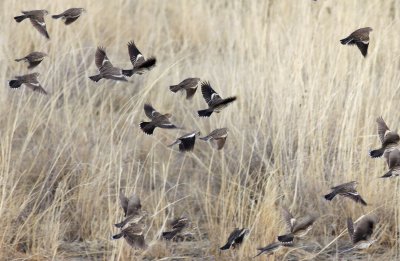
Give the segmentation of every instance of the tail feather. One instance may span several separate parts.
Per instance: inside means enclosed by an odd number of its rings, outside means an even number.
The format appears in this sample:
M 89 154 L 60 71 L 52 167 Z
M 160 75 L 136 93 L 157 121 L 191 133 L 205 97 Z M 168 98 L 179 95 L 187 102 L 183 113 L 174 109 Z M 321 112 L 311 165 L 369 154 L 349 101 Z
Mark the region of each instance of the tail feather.
M 331 201 L 336 195 L 336 193 L 332 192 L 330 193 L 325 195 L 324 197 L 326 200 Z
M 63 17 L 63 15 L 52 15 L 52 17 L 53 19 L 57 19 Z
M 286 235 L 282 235 L 277 237 L 278 241 L 279 241 L 283 244 L 289 244 L 293 243 L 294 237 L 292 234 L 288 234 Z
M 179 230 L 171 230 L 173 231 L 164 232 L 162 233 L 162 237 L 167 240 L 171 240 L 172 239 L 177 235 L 178 231 Z
M 17 80 L 12 80 L 10 81 L 9 82 L 9 86 L 12 88 L 19 88 L 22 84 L 23 83 Z
M 209 117 L 213 112 L 214 111 L 210 109 L 206 109 L 204 110 L 200 110 L 198 111 L 198 115 L 201 117 Z
M 20 15 L 22 16 L 17 16 L 13 18 L 17 21 L 15 22 L 18 22 L 19 23 L 25 19 L 29 17 L 25 15 Z
M 353 39 L 349 37 L 347 37 L 345 38 L 340 40 L 340 41 L 342 45 L 353 44 L 352 41 Z
M 179 91 L 180 89 L 181 91 L 181 89 L 180 85 L 173 85 L 169 87 L 170 91 L 174 92 L 175 93 Z
M 130 70 L 122 70 L 122 74 L 126 76 L 131 77 L 133 74 L 133 69 L 128 69 Z
M 384 148 L 380 148 L 380 149 L 373 150 L 369 152 L 370 157 L 372 158 L 376 158 L 381 157 L 384 153 L 385 149 Z
M 25 58 L 18 58 L 20 59 L 15 59 L 16 62 L 19 62 L 25 60 Z
M 230 242 L 227 242 L 224 246 L 220 247 L 220 250 L 226 250 L 230 248 L 231 246 Z
M 118 239 L 122 237 L 123 235 L 123 233 L 119 233 L 119 234 L 114 235 L 113 234 L 112 239 Z
M 93 81 L 98 82 L 101 78 L 102 80 L 102 76 L 100 74 L 98 75 L 90 76 L 89 78 Z
M 152 135 L 154 131 L 154 129 L 157 127 L 151 122 L 141 122 L 140 125 L 141 130 L 145 133 L 149 135 Z

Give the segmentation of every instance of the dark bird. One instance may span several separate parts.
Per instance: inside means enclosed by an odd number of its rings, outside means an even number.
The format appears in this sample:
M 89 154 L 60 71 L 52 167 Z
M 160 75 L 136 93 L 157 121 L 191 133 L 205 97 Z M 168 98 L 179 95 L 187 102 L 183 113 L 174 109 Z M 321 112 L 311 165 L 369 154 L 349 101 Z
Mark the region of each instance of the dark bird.
M 130 223 L 130 225 L 121 231 L 122 232 L 113 236 L 112 235 L 112 239 L 119 239 L 123 237 L 130 246 L 134 248 L 141 249 L 146 249 L 147 247 L 144 237 L 143 233 L 145 226 L 141 224 L 134 223 Z
M 100 73 L 98 75 L 90 76 L 89 78 L 94 81 L 97 82 L 102 78 L 120 81 L 127 81 L 126 76 L 122 73 L 122 69 L 113 66 L 111 62 L 109 60 L 107 56 L 104 48 L 99 46 L 96 51 L 95 58 L 95 63 Z
M 49 35 L 46 28 L 46 24 L 44 18 L 44 16 L 48 14 L 48 10 L 34 10 L 30 11 L 22 11 L 23 15 L 14 17 L 15 21 L 19 23 L 24 20 L 24 19 L 29 18 L 33 26 L 44 36 L 48 39 L 50 39 Z
M 196 137 L 196 136 L 200 135 L 200 132 L 196 131 L 189 133 L 182 136 L 177 139 L 176 140 L 176 141 L 169 145 L 167 146 L 170 147 L 171 147 L 177 144 L 179 144 L 179 151 L 182 152 L 192 151 L 194 148 Z
M 87 11 L 83 8 L 71 8 L 69 9 L 68 9 L 62 13 L 57 15 L 53 15 L 52 17 L 53 19 L 57 19 L 62 18 L 63 22 L 64 20 L 65 25 L 68 25 L 72 23 L 78 19 L 84 11 L 85 12 Z
M 249 232 L 249 229 L 245 228 L 240 229 L 236 228 L 229 236 L 227 242 L 224 246 L 220 247 L 220 250 L 227 250 L 231 248 L 231 247 L 234 249 L 240 246 L 242 243 L 244 239 Z
M 198 84 L 200 80 L 200 78 L 188 78 L 176 85 L 173 85 L 169 87 L 171 91 L 175 93 L 179 91 L 186 91 L 186 99 L 191 99 L 194 95 L 196 92 Z
M 396 177 L 400 175 L 400 150 L 396 148 L 389 153 L 389 171 L 382 176 L 380 177 L 383 178 Z
M 201 89 L 203 96 L 209 107 L 208 109 L 198 111 L 198 115 L 201 117 L 209 117 L 213 112 L 217 112 L 218 113 L 224 108 L 237 99 L 235 98 L 237 97 L 230 97 L 225 99 L 221 98 L 219 94 L 214 91 L 209 83 L 210 82 L 202 82 L 201 85 Z
M 125 218 L 122 222 L 115 224 L 116 227 L 121 228 L 125 226 L 128 222 L 136 222 L 136 223 L 142 219 L 144 214 L 145 214 L 141 209 L 141 203 L 139 197 L 135 194 L 134 193 L 128 198 L 121 192 L 119 196 L 121 206 L 124 212 L 124 216 Z
M 169 119 L 173 116 L 170 114 L 162 114 L 158 112 L 153 108 L 151 104 L 145 104 L 144 107 L 145 115 L 152 121 L 148 122 L 144 122 L 144 121 L 140 123 L 140 127 L 141 129 L 145 134 L 152 135 L 156 127 L 167 129 L 173 129 L 178 128 L 178 127 L 171 123 Z
M 371 244 L 375 242 L 377 240 L 371 238 L 373 233 L 374 228 L 377 222 L 376 217 L 369 215 L 365 215 L 367 216 L 362 216 L 361 218 L 356 224 L 355 229 L 352 219 L 350 218 L 347 219 L 347 225 L 348 231 L 351 241 L 353 245 L 352 249 L 364 249 L 368 248 Z
M 201 140 L 208 141 L 212 142 L 213 146 L 218 150 L 220 150 L 224 147 L 228 133 L 228 129 L 226 128 L 219 128 L 221 129 L 216 129 L 211 132 L 211 133 L 204 137 L 200 137 Z
M 385 122 L 382 117 L 378 117 L 376 120 L 378 128 L 378 135 L 380 139 L 381 143 L 381 148 L 369 151 L 369 155 L 373 158 L 375 158 L 383 156 L 386 160 L 388 165 L 389 163 L 389 153 L 399 145 L 400 137 L 398 133 L 394 131 L 391 131 Z
M 188 229 L 190 226 L 190 222 L 188 218 L 184 217 L 180 217 L 178 218 L 173 220 L 170 224 L 171 230 L 162 233 L 162 238 L 164 238 L 166 240 L 174 240 L 179 235 L 185 236 L 186 235 L 191 235 L 191 234 L 188 230 Z
M 256 249 L 260 252 L 254 257 L 257 257 L 261 255 L 262 254 L 270 255 L 279 250 L 283 247 L 289 247 L 293 245 L 289 244 L 283 244 L 280 242 L 273 242 L 265 247 L 259 248 Z
M 28 69 L 32 69 L 39 65 L 47 55 L 46 53 L 40 52 L 32 52 L 26 56 L 22 58 L 16 59 L 14 60 L 17 62 L 23 61 L 29 63 Z
M 364 28 L 362 28 L 357 30 L 352 33 L 347 37 L 341 40 L 340 39 L 341 44 L 346 45 L 357 45 L 357 46 L 365 58 L 367 56 L 369 41 L 369 34 L 372 30 L 372 28 L 368 27 Z
M 123 74 L 129 77 L 133 75 L 134 74 L 142 74 L 146 71 L 148 71 L 152 69 L 156 64 L 156 58 L 154 57 L 150 57 L 146 60 L 144 57 L 138 49 L 135 44 L 134 41 L 132 41 L 128 43 L 128 50 L 130 58 L 130 60 L 133 66 L 133 68 L 128 70 L 123 70 Z
M 19 88 L 20 86 L 24 84 L 25 85 L 29 88 L 33 90 L 46 95 L 47 93 L 44 89 L 40 84 L 38 80 L 39 73 L 31 73 L 33 74 L 29 74 L 20 76 L 16 76 L 14 80 L 9 81 L 9 84 L 10 88 Z
M 362 198 L 356 190 L 356 185 L 357 187 L 358 182 L 354 181 L 346 183 L 333 187 L 331 187 L 332 192 L 324 196 L 326 200 L 331 201 L 336 195 L 340 195 L 351 199 L 358 203 L 360 203 L 365 206 L 368 204 L 362 199 Z
M 283 218 L 287 226 L 287 229 L 289 233 L 284 235 L 278 236 L 278 241 L 286 245 L 286 244 L 290 245 L 293 244 L 293 241 L 295 237 L 296 237 L 300 238 L 305 236 L 312 228 L 315 221 L 316 221 L 317 217 L 313 215 L 307 215 L 303 217 L 298 219 L 293 217 L 293 216 L 288 209 L 284 208 L 283 208 L 282 212 L 283 214 Z

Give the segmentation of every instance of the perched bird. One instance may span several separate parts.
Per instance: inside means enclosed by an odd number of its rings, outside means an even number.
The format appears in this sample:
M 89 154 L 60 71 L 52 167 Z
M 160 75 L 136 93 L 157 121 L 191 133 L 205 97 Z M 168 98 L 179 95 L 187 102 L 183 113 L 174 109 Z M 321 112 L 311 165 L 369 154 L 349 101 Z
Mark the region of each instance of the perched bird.
M 144 105 L 144 109 L 146 116 L 152 121 L 148 122 L 144 122 L 144 121 L 140 123 L 140 127 L 143 132 L 149 135 L 152 135 L 156 127 L 167 129 L 172 129 L 179 128 L 170 122 L 169 118 L 173 115 L 169 114 L 162 114 L 158 112 L 153 108 L 151 104 L 146 104 Z
M 47 55 L 46 53 L 40 52 L 31 52 L 31 53 L 24 57 L 23 58 L 15 59 L 16 62 L 24 61 L 29 63 L 28 69 L 32 69 L 39 65 Z
M 200 78 L 188 78 L 176 85 L 173 85 L 169 87 L 171 91 L 175 93 L 179 91 L 186 91 L 186 99 L 191 99 L 194 95 L 196 92 L 198 84 L 200 80 Z
M 145 249 L 147 248 L 144 237 L 143 233 L 145 226 L 141 224 L 134 223 L 130 223 L 130 225 L 121 231 L 122 232 L 113 236 L 112 235 L 112 239 L 119 239 L 123 237 L 130 246 L 134 248 Z
M 376 217 L 370 215 L 366 215 L 361 218 L 357 223 L 355 227 L 351 218 L 347 218 L 347 225 L 348 231 L 351 241 L 353 245 L 352 249 L 365 249 L 369 247 L 370 245 L 376 241 L 376 239 L 371 239 L 376 222 L 377 222 Z
M 341 44 L 346 45 L 357 45 L 357 46 L 365 58 L 367 56 L 369 41 L 369 34 L 372 30 L 372 28 L 368 27 L 364 28 L 362 28 L 357 30 L 352 33 L 347 37 L 341 40 L 340 39 Z
M 211 133 L 204 137 L 200 137 L 201 140 L 207 141 L 211 141 L 214 146 L 215 146 L 217 150 L 221 150 L 224 146 L 228 135 L 228 129 L 226 128 L 219 128 L 221 129 L 216 129 L 211 132 Z
M 231 97 L 224 99 L 219 96 L 219 94 L 214 91 L 209 83 L 210 82 L 202 82 L 201 85 L 201 89 L 203 96 L 209 107 L 208 109 L 198 111 L 198 115 L 201 117 L 209 117 L 213 112 L 217 112 L 218 113 L 224 108 L 237 99 L 235 98 L 237 97 Z
M 167 231 L 162 233 L 162 238 L 166 239 L 167 240 L 172 240 L 176 238 L 179 235 L 185 236 L 186 235 L 191 235 L 191 233 L 187 231 L 184 230 L 187 230 L 190 226 L 190 222 L 188 218 L 184 217 L 180 217 L 178 218 L 173 220 L 170 224 L 170 226 L 172 229 L 171 231 Z
M 317 218 L 316 216 L 312 215 L 307 215 L 301 218 L 297 219 L 293 217 L 293 216 L 288 209 L 284 208 L 283 207 L 282 213 L 283 211 L 283 217 L 287 227 L 289 233 L 284 235 L 278 236 L 277 240 L 283 244 L 287 244 L 289 245 L 293 244 L 293 241 L 295 237 L 299 237 L 299 238 L 303 237 L 311 230 L 313 225 Z
M 57 15 L 53 15 L 52 17 L 53 19 L 57 19 L 62 18 L 63 22 L 64 20 L 65 25 L 68 25 L 72 23 L 78 19 L 84 11 L 85 12 L 87 11 L 83 8 L 71 8 L 69 9 L 68 9 L 62 13 Z
M 130 60 L 133 66 L 133 68 L 128 70 L 123 70 L 123 74 L 130 77 L 134 74 L 142 74 L 146 71 L 148 71 L 152 69 L 156 64 L 156 58 L 154 57 L 150 57 L 146 60 L 144 57 L 138 49 L 135 44 L 134 41 L 132 41 L 128 43 L 128 53 L 129 51 Z
M 176 140 L 176 141 L 169 145 L 167 146 L 170 147 L 171 147 L 177 144 L 179 144 L 179 151 L 182 152 L 192 151 L 194 147 L 195 143 L 196 136 L 200 135 L 200 133 L 199 131 L 195 131 L 190 133 L 189 133 L 182 136 L 177 139 Z
M 90 76 L 89 78 L 94 81 L 97 82 L 102 78 L 106 79 L 110 79 L 120 81 L 127 81 L 126 76 L 122 73 L 122 69 L 113 66 L 111 62 L 109 60 L 103 47 L 99 46 L 96 51 L 95 56 L 95 63 L 100 73 L 98 75 Z
M 362 198 L 356 190 L 356 187 L 358 183 L 359 182 L 353 181 L 346 183 L 333 187 L 331 187 L 332 192 L 324 196 L 326 200 L 327 200 L 331 201 L 336 195 L 339 195 L 350 198 L 356 202 L 366 206 L 367 204 Z
M 393 149 L 389 154 L 389 171 L 382 176 L 380 177 L 382 178 L 386 178 L 399 176 L 400 174 L 400 150 L 398 149 Z
M 241 245 L 246 235 L 248 235 L 249 231 L 249 229 L 245 228 L 240 229 L 236 228 L 229 236 L 227 242 L 224 246 L 220 247 L 220 250 L 226 250 L 231 248 L 231 247 L 235 249 Z
M 14 80 L 9 81 L 9 84 L 10 88 L 18 88 L 23 84 L 34 91 L 36 91 L 43 94 L 48 94 L 40 84 L 38 80 L 38 78 L 40 74 L 36 72 L 34 73 L 20 76 L 16 76 Z
M 257 257 L 261 255 L 262 254 L 270 255 L 275 252 L 279 250 L 283 247 L 289 247 L 294 245 L 288 244 L 283 244 L 280 242 L 273 242 L 265 247 L 259 248 L 256 249 L 259 251 L 260 251 L 255 257 Z
M 33 26 L 44 36 L 48 39 L 50 39 L 48 32 L 47 31 L 44 16 L 48 14 L 48 10 L 34 10 L 30 11 L 22 11 L 23 15 L 14 17 L 15 21 L 19 23 L 24 20 L 24 19 L 29 18 Z
M 141 210 L 141 203 L 139 197 L 135 194 L 134 193 L 128 198 L 121 192 L 119 195 L 120 203 L 123 210 L 125 219 L 121 222 L 114 225 L 119 228 L 120 228 L 124 227 L 127 223 L 131 221 L 134 222 L 138 222 L 143 216 L 143 214 Z
M 372 158 L 375 158 L 383 156 L 386 160 L 388 165 L 389 165 L 389 153 L 399 145 L 400 137 L 398 133 L 394 131 L 391 131 L 385 122 L 382 117 L 378 117 L 376 120 L 378 128 L 378 135 L 380 139 L 381 143 L 381 148 L 370 151 L 369 154 Z

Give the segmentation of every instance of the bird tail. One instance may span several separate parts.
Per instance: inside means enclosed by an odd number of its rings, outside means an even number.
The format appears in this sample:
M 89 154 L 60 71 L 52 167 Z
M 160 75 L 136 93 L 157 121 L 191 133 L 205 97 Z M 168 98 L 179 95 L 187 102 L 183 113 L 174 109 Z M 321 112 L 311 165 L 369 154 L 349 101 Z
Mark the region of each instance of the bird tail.
M 120 234 L 113 235 L 112 238 L 113 239 L 120 239 L 123 235 L 123 233 L 118 233 Z
M 213 112 L 213 110 L 207 109 L 203 110 L 199 110 L 198 112 L 198 115 L 201 117 L 209 117 Z
M 90 76 L 89 78 L 93 81 L 98 82 L 101 78 L 102 80 L 102 76 L 100 74 L 98 75 Z
M 125 220 L 119 223 L 114 224 L 115 227 L 120 228 L 124 227 L 126 223 Z
M 292 234 L 285 234 L 287 235 L 282 235 L 277 237 L 278 241 L 279 241 L 283 244 L 292 244 L 294 239 L 294 235 Z
M 16 62 L 19 62 L 25 60 L 25 58 L 18 58 L 20 59 L 15 59 Z
M 220 247 L 220 250 L 226 250 L 230 248 L 231 246 L 230 242 L 227 242 L 224 246 Z
M 130 70 L 122 70 L 122 74 L 128 77 L 131 77 L 133 74 L 133 69 L 128 69 Z
M 381 157 L 384 153 L 385 149 L 384 148 L 380 148 L 380 149 L 373 150 L 369 152 L 370 157 L 372 158 L 376 158 Z
M 171 230 L 173 231 L 164 232 L 162 233 L 162 237 L 167 240 L 169 240 L 173 239 L 176 235 L 178 231 L 179 230 Z
M 181 89 L 179 85 L 173 85 L 169 87 L 170 91 L 174 92 L 175 93 L 179 91 Z
M 340 41 L 342 45 L 344 45 L 351 44 L 352 38 L 348 37 L 346 38 L 340 40 Z
M 63 17 L 63 15 L 52 15 L 52 17 L 53 19 L 57 19 Z
M 9 86 L 12 88 L 19 88 L 22 84 L 22 82 L 18 80 L 13 80 L 9 81 Z
M 17 20 L 15 21 L 19 23 L 25 19 L 29 17 L 25 15 L 20 15 L 22 16 L 15 16 L 14 19 Z
M 204 141 L 208 141 L 210 139 L 209 136 L 204 136 L 206 137 L 200 137 L 198 138 Z
M 325 195 L 324 198 L 329 201 L 331 201 L 336 195 L 336 193 L 335 192 L 331 192 L 331 193 Z
M 157 127 L 151 122 L 141 122 L 140 125 L 141 130 L 145 133 L 149 135 L 152 135 L 154 131 L 154 129 Z

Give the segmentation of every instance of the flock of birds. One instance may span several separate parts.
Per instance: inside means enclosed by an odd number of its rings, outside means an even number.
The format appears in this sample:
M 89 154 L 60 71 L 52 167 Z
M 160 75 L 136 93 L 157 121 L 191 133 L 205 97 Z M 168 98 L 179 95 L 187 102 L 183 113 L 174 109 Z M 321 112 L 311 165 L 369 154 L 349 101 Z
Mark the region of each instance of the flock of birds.
M 98 69 L 99 73 L 88 78 L 96 82 L 105 79 L 120 81 L 125 81 L 134 74 L 141 74 L 152 69 L 156 64 L 156 57 L 145 59 L 132 40 L 128 45 L 128 52 L 133 68 L 123 69 L 113 66 L 106 54 L 105 48 L 98 46 L 95 55 L 95 63 Z M 145 241 L 144 234 L 147 212 L 143 210 L 138 196 L 133 194 L 128 198 L 120 192 L 120 201 L 125 218 L 114 226 L 122 230 L 112 238 L 114 239 L 124 238 L 132 247 L 144 249 L 148 247 Z M 170 92 L 186 92 L 186 99 L 190 99 L 194 96 L 199 84 L 203 96 L 209 108 L 197 111 L 200 117 L 210 117 L 214 111 L 218 113 L 224 108 L 236 100 L 236 96 L 223 98 L 211 87 L 210 82 L 202 81 L 198 78 L 187 78 L 178 84 L 170 86 Z M 307 215 L 296 219 L 288 209 L 283 208 L 283 219 L 287 226 L 287 233 L 277 237 L 277 241 L 270 244 L 265 247 L 258 248 L 259 252 L 256 256 L 272 253 L 283 247 L 294 247 L 297 239 L 304 237 L 312 228 L 314 223 L 317 219 L 317 215 Z M 377 119 L 379 137 L 381 141 L 381 148 L 371 151 L 370 156 L 374 158 L 383 156 L 386 160 L 389 170 L 382 178 L 400 176 L 400 136 L 395 132 L 390 130 L 381 117 Z M 364 215 L 355 225 L 351 218 L 347 218 L 347 227 L 352 245 L 351 249 L 366 249 L 376 240 L 371 237 L 377 220 L 374 215 Z M 171 114 L 163 114 L 159 112 L 150 104 L 144 104 L 144 113 L 151 121 L 140 123 L 140 128 L 145 134 L 152 135 L 156 127 L 164 129 L 181 129 L 170 121 Z M 170 223 L 171 230 L 162 233 L 161 237 L 166 240 L 182 240 L 193 235 L 191 231 L 194 227 L 187 217 L 179 217 Z M 349 198 L 365 206 L 368 205 L 356 190 L 357 182 L 353 181 L 330 188 L 331 192 L 324 196 L 326 200 L 330 201 L 338 195 Z M 21 15 L 13 18 L 19 23 L 28 18 L 34 27 L 44 36 L 50 40 L 44 17 L 49 12 L 45 10 L 34 10 L 32 11 L 23 11 Z M 339 42 L 345 45 L 356 45 L 364 57 L 367 55 L 368 50 L 370 27 L 366 27 L 355 31 Z M 8 82 L 11 88 L 19 88 L 22 84 L 42 94 L 48 94 L 38 81 L 39 73 L 36 72 L 20 76 Z M 226 243 L 219 250 L 226 250 L 239 247 L 249 233 L 249 228 L 235 229 L 229 236 Z M 206 136 L 199 139 L 212 142 L 216 149 L 221 150 L 224 146 L 228 133 L 228 128 L 216 129 Z M 184 152 L 193 150 L 196 138 L 201 134 L 197 131 L 193 131 L 182 136 L 169 146 L 179 145 L 179 151 Z M 86 9 L 80 8 L 71 8 L 60 14 L 51 16 L 55 19 L 62 18 L 65 24 L 69 25 L 78 19 Z M 39 65 L 48 54 L 35 51 L 22 58 L 16 59 L 17 62 L 24 61 L 28 63 L 28 69 L 32 69 Z

